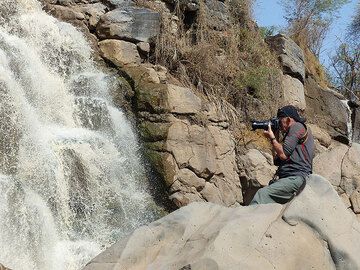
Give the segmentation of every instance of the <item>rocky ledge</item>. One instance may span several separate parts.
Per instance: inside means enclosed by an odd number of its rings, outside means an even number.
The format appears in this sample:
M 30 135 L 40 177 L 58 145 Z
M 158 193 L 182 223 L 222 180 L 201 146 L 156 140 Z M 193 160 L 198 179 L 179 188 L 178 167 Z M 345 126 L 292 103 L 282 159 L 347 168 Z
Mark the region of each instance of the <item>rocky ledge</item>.
M 229 208 L 209 203 L 193 203 L 149 225 L 140 228 L 127 238 L 115 244 L 88 264 L 83 270 L 114 269 L 130 270 L 151 269 L 183 270 L 188 269 L 285 269 L 327 269 L 360 269 L 360 226 L 354 214 L 348 211 L 335 191 L 327 180 L 317 175 L 313 175 L 307 180 L 307 185 L 303 192 L 290 203 L 286 205 L 273 204 L 233 208 Z

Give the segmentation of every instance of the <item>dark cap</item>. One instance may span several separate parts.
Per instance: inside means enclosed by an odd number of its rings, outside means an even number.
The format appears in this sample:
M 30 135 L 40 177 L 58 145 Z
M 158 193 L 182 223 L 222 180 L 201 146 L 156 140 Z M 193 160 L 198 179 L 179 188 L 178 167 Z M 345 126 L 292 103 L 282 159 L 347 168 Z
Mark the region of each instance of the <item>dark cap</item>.
M 305 119 L 299 115 L 298 110 L 293 106 L 291 105 L 287 105 L 289 106 L 285 106 L 279 109 L 278 108 L 277 117 L 279 118 L 286 117 L 290 117 L 292 118 L 297 122 L 305 123 Z

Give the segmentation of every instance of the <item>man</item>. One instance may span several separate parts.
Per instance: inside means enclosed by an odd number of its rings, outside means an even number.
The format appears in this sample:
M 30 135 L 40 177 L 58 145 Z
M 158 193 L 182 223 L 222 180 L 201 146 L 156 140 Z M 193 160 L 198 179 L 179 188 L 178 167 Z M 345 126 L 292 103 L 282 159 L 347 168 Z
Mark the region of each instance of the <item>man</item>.
M 269 185 L 258 190 L 250 204 L 251 205 L 255 204 L 278 203 L 284 204 L 289 201 L 305 187 L 305 178 L 312 173 L 312 164 L 314 153 L 314 140 L 311 132 L 305 124 L 305 119 L 302 118 L 294 106 L 289 105 L 278 110 L 277 114 L 280 124 L 281 131 L 285 134 L 282 145 L 278 140 L 278 136 L 276 137 L 273 132 L 270 125 L 267 131 L 264 131 L 264 135 L 270 140 L 273 148 L 274 158 L 274 163 L 278 168 L 276 175 Z M 274 180 L 277 175 L 278 179 Z

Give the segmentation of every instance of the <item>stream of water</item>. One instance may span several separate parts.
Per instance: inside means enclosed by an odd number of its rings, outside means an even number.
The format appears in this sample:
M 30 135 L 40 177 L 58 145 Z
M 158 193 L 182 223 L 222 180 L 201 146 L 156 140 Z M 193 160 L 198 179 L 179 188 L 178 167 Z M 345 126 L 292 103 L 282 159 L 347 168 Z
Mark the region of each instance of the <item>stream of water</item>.
M 61 22 L 46 14 L 37 0 L 0 0 L 0 227 L 0 262 L 12 269 L 65 270 L 79 269 L 112 242 L 142 224 L 154 219 L 153 202 L 147 191 L 146 177 L 138 153 L 138 145 L 131 127 L 121 111 L 113 106 L 109 94 L 109 85 L 113 78 L 97 69 L 91 58 L 91 50 L 82 34 L 69 24 Z

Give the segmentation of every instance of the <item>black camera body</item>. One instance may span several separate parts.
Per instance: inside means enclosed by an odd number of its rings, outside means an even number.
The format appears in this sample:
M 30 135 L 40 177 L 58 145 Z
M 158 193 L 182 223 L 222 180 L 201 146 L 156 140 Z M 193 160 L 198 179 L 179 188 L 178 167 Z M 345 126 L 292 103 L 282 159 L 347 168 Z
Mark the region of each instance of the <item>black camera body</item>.
M 252 130 L 254 130 L 254 131 L 258 129 L 268 130 L 269 123 L 273 131 L 281 129 L 280 128 L 280 122 L 279 118 L 275 117 L 269 120 L 261 121 L 255 121 L 257 120 L 252 121 Z

